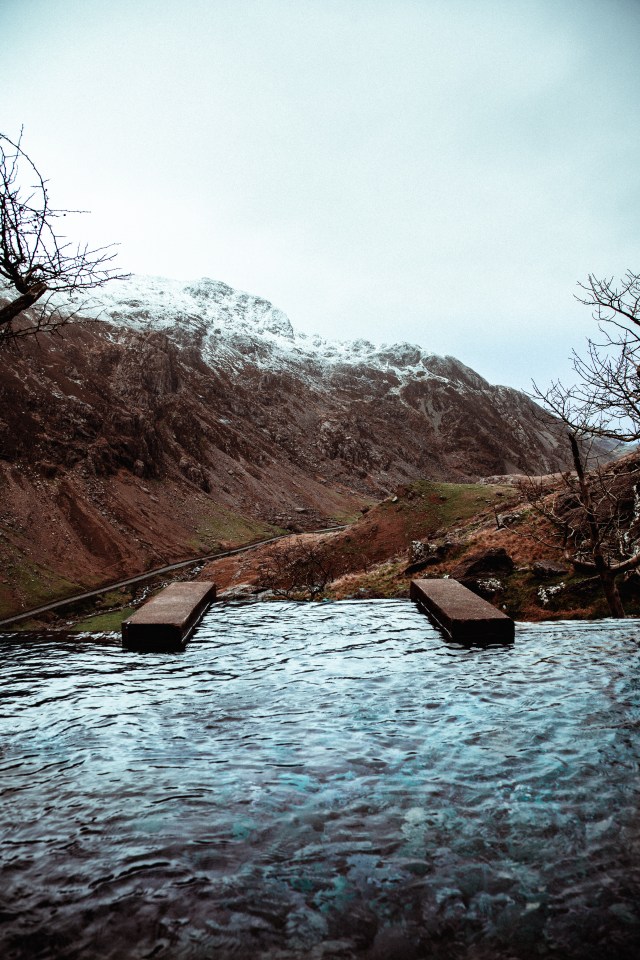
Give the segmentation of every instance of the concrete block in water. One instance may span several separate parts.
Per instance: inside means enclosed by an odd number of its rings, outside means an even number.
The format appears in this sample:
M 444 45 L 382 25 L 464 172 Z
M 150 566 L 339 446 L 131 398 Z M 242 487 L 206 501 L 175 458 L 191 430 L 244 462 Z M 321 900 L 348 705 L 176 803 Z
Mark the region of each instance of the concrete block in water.
M 457 581 L 452 579 L 419 579 L 411 581 L 410 596 L 428 615 L 436 625 L 452 640 L 459 643 L 483 645 L 497 643 L 510 643 L 514 641 L 515 628 L 514 621 L 501 611 L 469 590 Z
M 216 597 L 216 586 L 210 582 L 182 582 L 171 584 L 146 603 L 122 624 L 122 640 L 124 648 L 141 651 L 172 651 L 182 649 L 203 615 Z

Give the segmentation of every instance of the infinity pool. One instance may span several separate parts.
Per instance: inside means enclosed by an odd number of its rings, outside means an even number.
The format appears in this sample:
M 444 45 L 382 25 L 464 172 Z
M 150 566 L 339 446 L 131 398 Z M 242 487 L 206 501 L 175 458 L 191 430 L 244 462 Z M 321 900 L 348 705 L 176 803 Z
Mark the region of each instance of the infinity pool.
M 325 604 L 218 605 L 212 609 L 183 655 L 123 653 L 116 635 L 73 638 L 1 637 L 0 770 L 0 955 L 4 960 L 128 958 L 390 960 L 419 958 L 635 960 L 640 952 L 640 621 L 519 625 L 514 647 L 470 651 L 448 645 L 409 601 L 366 601 Z

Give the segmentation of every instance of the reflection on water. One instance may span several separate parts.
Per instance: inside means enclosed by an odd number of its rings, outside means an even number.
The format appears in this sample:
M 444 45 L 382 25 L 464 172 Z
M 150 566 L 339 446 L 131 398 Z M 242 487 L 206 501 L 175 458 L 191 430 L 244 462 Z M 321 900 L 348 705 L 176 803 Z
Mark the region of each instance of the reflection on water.
M 640 820 L 638 815 L 640 694 L 639 622 L 519 626 L 515 647 L 470 651 L 447 646 L 413 605 L 400 600 L 315 605 L 269 604 L 216 606 L 182 655 L 123 653 L 116 637 L 59 641 L 6 638 L 2 644 L 0 946 L 2 960 L 17 958 L 273 958 L 394 958 L 635 958 L 640 948 Z

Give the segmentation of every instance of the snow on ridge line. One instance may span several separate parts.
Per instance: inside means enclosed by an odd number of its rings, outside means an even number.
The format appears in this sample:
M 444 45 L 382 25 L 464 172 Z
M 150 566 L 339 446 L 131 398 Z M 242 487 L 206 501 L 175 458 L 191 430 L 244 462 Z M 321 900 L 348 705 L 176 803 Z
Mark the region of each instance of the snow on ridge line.
M 265 298 L 236 289 L 223 282 L 206 277 L 185 281 L 150 275 L 133 275 L 127 279 L 111 281 L 97 292 L 94 304 L 85 312 L 115 324 L 142 330 L 154 329 L 166 332 L 174 328 L 191 329 L 198 326 L 205 337 L 203 349 L 211 358 L 222 349 L 235 364 L 242 361 L 242 342 L 245 337 L 247 347 L 266 347 L 266 356 L 251 350 L 251 364 L 268 369 L 306 361 L 329 366 L 368 366 L 383 371 L 393 369 L 403 381 L 417 375 L 449 382 L 449 377 L 440 370 L 430 370 L 426 363 L 441 364 L 444 358 L 423 350 L 418 344 L 401 343 L 376 345 L 363 338 L 352 340 L 328 340 L 317 334 L 310 335 L 294 329 L 287 315 Z

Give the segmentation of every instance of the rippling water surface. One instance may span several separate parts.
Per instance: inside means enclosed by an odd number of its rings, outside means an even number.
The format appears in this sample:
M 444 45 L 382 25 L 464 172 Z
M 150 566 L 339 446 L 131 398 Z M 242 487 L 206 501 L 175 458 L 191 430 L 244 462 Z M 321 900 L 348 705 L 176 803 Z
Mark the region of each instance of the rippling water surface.
M 116 635 L 68 640 L 2 638 L 1 773 L 0 957 L 11 958 L 274 958 L 534 958 L 634 958 L 640 955 L 640 819 L 639 815 L 640 621 L 519 626 L 514 647 L 468 651 L 446 644 L 414 606 L 402 600 L 327 604 L 220 605 L 212 609 L 183 655 L 122 652 Z

